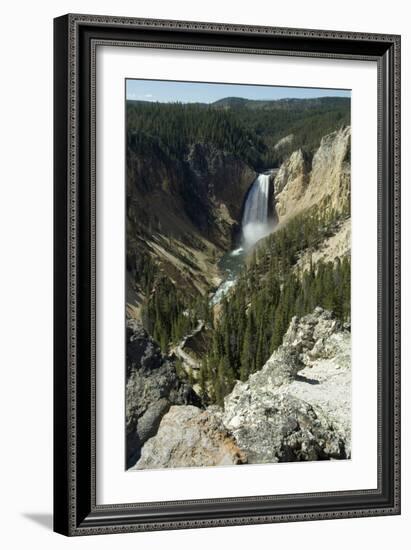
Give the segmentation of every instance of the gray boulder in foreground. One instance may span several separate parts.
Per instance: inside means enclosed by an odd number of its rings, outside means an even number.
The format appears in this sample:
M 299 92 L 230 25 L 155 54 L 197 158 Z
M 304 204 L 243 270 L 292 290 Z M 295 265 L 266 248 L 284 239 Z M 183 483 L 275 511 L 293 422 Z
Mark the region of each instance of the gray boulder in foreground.
M 172 406 L 168 412 L 162 419 L 157 434 L 146 442 L 142 450 L 140 459 L 133 469 L 147 469 L 198 466 L 214 466 L 242 464 L 246 462 L 246 456 L 238 447 L 234 439 L 224 427 L 219 419 L 213 412 L 213 407 L 205 411 L 193 406 Z
M 239 447 L 246 453 L 249 463 L 260 463 L 349 458 L 351 454 L 351 341 L 350 332 L 331 313 L 317 307 L 313 313 L 300 319 L 294 317 L 280 347 L 275 351 L 262 369 L 248 378 L 247 382 L 237 382 L 233 390 L 225 399 L 222 420 L 225 426 L 233 435 Z
M 179 379 L 173 364 L 164 358 L 158 345 L 137 321 L 128 319 L 127 324 L 127 366 L 126 399 L 127 460 L 127 468 L 133 466 L 140 457 L 141 449 L 145 442 L 156 434 L 162 418 L 172 405 L 180 405 L 193 404 L 201 407 L 200 399 L 189 384 Z

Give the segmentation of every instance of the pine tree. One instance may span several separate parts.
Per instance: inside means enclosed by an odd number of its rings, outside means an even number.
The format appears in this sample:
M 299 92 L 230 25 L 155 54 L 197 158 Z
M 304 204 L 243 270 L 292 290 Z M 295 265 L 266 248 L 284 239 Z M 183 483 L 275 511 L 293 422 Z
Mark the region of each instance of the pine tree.
M 255 357 L 255 329 L 253 313 L 250 311 L 247 318 L 247 322 L 241 356 L 240 377 L 243 381 L 247 379 L 250 374 L 254 371 Z

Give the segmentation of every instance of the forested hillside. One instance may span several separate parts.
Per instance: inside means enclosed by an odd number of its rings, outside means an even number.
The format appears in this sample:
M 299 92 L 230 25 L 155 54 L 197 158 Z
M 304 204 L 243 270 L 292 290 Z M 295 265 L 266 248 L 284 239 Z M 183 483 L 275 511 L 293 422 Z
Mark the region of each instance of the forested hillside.
M 260 167 L 272 167 L 277 166 L 293 151 L 299 149 L 311 154 L 318 148 L 322 137 L 341 127 L 350 124 L 350 102 L 349 98 L 329 97 L 312 99 L 284 99 L 273 101 L 251 100 L 245 100 L 241 98 L 227 98 L 216 102 L 213 106 L 235 114 L 239 121 L 253 132 L 265 144 L 265 150 L 259 159 Z M 280 140 L 288 136 L 293 137 L 286 142 L 279 145 Z
M 225 111 L 201 104 L 187 104 L 173 103 L 169 104 L 128 101 L 127 105 L 128 147 L 135 151 L 149 146 L 158 146 L 172 158 L 179 159 L 188 153 L 189 146 L 195 143 L 204 143 L 211 144 L 221 150 L 234 154 L 253 166 L 258 166 L 266 149 L 264 143 L 253 129 L 242 122 L 234 112 Z
M 127 131 L 128 147 L 134 151 L 143 151 L 148 147 L 158 147 L 174 158 L 180 158 L 186 154 L 191 144 L 201 142 L 212 144 L 216 147 L 236 155 L 259 171 L 277 166 L 291 151 L 301 148 L 310 154 L 317 148 L 323 136 L 341 127 L 350 123 L 350 101 L 346 98 L 321 98 L 313 100 L 297 100 L 255 101 L 238 98 L 229 98 L 210 104 L 157 103 L 134 101 L 127 101 Z M 294 136 L 289 143 L 277 148 L 275 146 L 281 139 L 290 135 Z

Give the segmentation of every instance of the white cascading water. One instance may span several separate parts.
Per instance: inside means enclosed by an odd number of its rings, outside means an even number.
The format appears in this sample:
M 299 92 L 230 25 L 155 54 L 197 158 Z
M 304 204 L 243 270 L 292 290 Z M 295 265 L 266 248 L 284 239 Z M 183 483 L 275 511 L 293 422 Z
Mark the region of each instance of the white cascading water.
M 222 299 L 236 283 L 237 278 L 245 257 L 248 251 L 257 241 L 266 236 L 273 231 L 275 224 L 274 219 L 270 217 L 268 212 L 269 204 L 270 182 L 270 174 L 260 174 L 253 183 L 246 198 L 242 220 L 242 242 L 240 247 L 226 254 L 220 261 L 220 268 L 225 274 L 225 278 L 216 291 L 210 301 L 212 305 L 218 304 Z
M 270 174 L 260 174 L 254 182 L 248 194 L 245 205 L 242 222 L 243 245 L 245 249 L 249 248 L 259 240 L 269 234 L 273 229 L 273 223 L 268 217 L 268 209 L 270 185 Z

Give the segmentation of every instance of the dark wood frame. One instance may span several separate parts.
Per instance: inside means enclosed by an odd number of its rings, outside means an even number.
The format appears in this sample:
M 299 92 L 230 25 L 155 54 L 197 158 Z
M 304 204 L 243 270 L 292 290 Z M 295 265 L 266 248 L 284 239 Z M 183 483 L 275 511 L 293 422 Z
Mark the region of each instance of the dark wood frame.
M 400 113 L 400 36 L 389 35 L 248 26 L 81 15 L 65 15 L 54 20 L 54 235 L 55 241 L 54 424 L 54 530 L 65 535 L 75 535 L 249 524 L 290 521 L 400 514 Z M 161 47 L 292 56 L 340 58 L 377 61 L 378 67 L 378 212 L 378 428 L 378 489 L 329 493 L 304 494 L 119 505 L 96 505 L 95 446 L 95 192 L 95 52 L 99 44 Z

